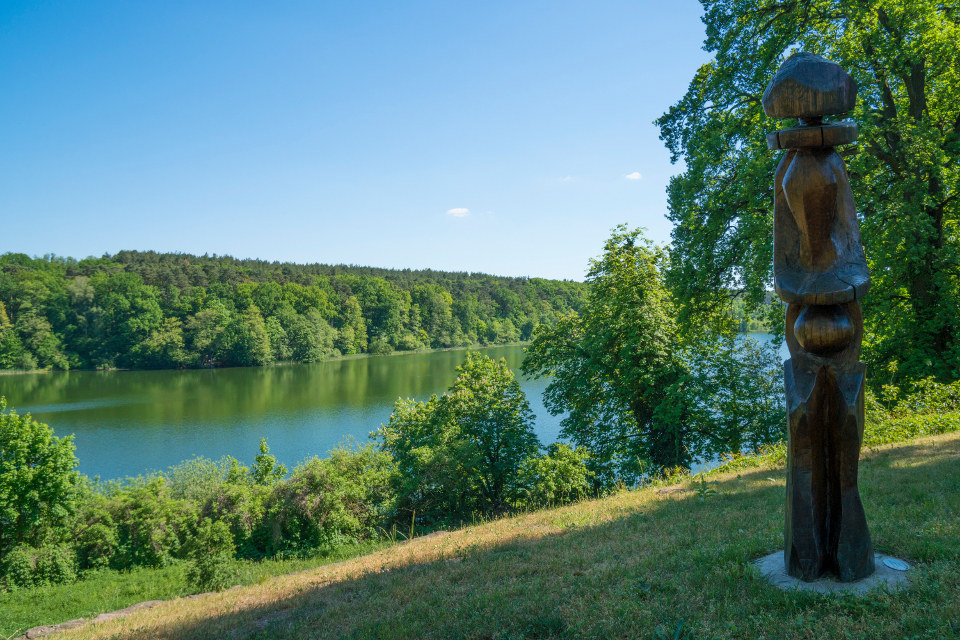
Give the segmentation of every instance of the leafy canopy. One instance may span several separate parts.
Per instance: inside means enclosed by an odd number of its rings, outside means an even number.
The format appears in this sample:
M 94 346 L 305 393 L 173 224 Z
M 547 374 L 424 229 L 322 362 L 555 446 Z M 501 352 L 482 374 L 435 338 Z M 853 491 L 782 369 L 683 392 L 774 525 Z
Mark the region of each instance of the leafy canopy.
M 899 375 L 911 380 L 934 374 L 942 380 L 960 377 L 960 98 L 960 6 L 956 1 L 914 0 L 703 0 L 707 37 L 704 47 L 714 58 L 697 71 L 685 95 L 656 122 L 674 161 L 682 159 L 686 169 L 672 179 L 668 189 L 669 217 L 674 222 L 670 283 L 681 304 L 681 322 L 687 327 L 703 323 L 730 329 L 731 297 L 740 294 L 753 306 L 759 306 L 772 285 L 772 184 L 778 153 L 767 150 L 764 134 L 796 123 L 774 121 L 764 116 L 759 98 L 782 61 L 797 48 L 817 53 L 837 62 L 852 74 L 860 86 L 857 106 L 851 115 L 860 127 L 860 142 L 840 150 L 845 156 L 861 220 L 861 232 L 874 284 L 864 302 L 865 326 L 864 358 L 871 364 L 887 366 L 900 361 Z M 772 322 L 782 323 L 782 314 L 776 306 L 769 308 Z
M 0 559 L 16 545 L 40 546 L 55 539 L 77 507 L 77 488 L 80 475 L 74 470 L 77 464 L 72 437 L 57 438 L 50 427 L 32 419 L 30 415 L 19 416 L 14 410 L 7 410 L 6 400 L 0 396 Z
M 468 353 L 464 364 L 457 369 L 458 377 L 445 395 L 432 397 L 427 402 L 399 399 L 389 420 L 376 434 L 384 450 L 392 454 L 397 472 L 399 509 L 416 513 L 424 520 L 440 521 L 471 517 L 474 513 L 495 514 L 505 511 L 520 491 L 518 473 L 525 460 L 538 453 L 540 445 L 533 431 L 533 415 L 522 389 L 504 360 L 497 361 L 476 353 Z
M 705 330 L 683 334 L 676 320 L 676 304 L 666 285 L 664 272 L 670 258 L 664 249 L 643 238 L 640 232 L 620 225 L 606 242 L 603 254 L 590 262 L 588 298 L 580 313 L 567 314 L 553 328 L 539 327 L 522 366 L 527 374 L 550 377 L 543 401 L 552 415 L 567 414 L 561 422 L 563 435 L 591 451 L 590 463 L 600 483 L 608 485 L 619 479 L 632 484 L 651 472 L 689 466 L 693 462 L 782 438 L 783 417 L 779 361 L 773 349 Z

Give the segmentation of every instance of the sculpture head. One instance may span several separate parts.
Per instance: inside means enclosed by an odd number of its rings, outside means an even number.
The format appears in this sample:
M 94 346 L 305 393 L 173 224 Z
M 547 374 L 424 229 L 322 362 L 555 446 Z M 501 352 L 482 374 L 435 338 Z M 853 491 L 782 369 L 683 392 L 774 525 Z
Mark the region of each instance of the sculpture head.
M 845 70 L 835 63 L 815 54 L 801 52 L 793 55 L 782 65 L 768 86 L 762 98 L 762 104 L 766 115 L 776 118 L 799 118 L 802 122 L 809 120 L 817 121 L 824 116 L 845 113 L 852 110 L 856 103 L 857 83 Z

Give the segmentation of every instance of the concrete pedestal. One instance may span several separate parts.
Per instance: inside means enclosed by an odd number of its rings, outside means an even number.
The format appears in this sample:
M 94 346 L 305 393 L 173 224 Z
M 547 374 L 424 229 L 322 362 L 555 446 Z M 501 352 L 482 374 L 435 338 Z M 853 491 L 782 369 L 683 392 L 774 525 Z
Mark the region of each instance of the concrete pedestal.
M 848 593 L 860 596 L 875 588 L 884 586 L 891 591 L 909 586 L 909 568 L 904 571 L 891 568 L 883 561 L 891 557 L 875 553 L 876 571 L 868 577 L 850 582 L 842 582 L 830 577 L 825 577 L 809 583 L 787 574 L 784 562 L 784 554 L 782 550 L 759 559 L 753 563 L 771 584 L 785 590 L 809 591 L 827 594 L 841 594 Z

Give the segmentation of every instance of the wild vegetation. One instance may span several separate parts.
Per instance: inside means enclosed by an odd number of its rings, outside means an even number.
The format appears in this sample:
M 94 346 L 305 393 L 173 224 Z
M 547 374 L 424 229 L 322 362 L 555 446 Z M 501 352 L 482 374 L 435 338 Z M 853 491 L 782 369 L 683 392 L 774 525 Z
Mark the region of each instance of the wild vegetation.
M 501 519 L 413 541 L 345 562 L 195 599 L 177 600 L 128 618 L 90 625 L 63 635 L 67 638 L 296 638 L 318 635 L 329 638 L 400 638 L 423 637 L 479 639 L 726 639 L 833 638 L 876 640 L 892 638 L 952 639 L 960 628 L 960 599 L 954 586 L 960 578 L 960 534 L 954 514 L 960 507 L 960 438 L 956 434 L 929 438 L 906 445 L 866 449 L 861 467 L 861 488 L 877 549 L 909 560 L 912 583 L 905 592 L 875 591 L 863 598 L 784 592 L 770 586 L 749 563 L 782 545 L 783 463 L 774 456 L 738 459 L 735 465 L 706 475 L 712 494 L 698 491 L 699 481 L 686 477 L 635 491 L 620 490 L 608 497 Z M 72 617 L 89 611 L 77 608 Z
M 0 526 L 2 586 L 36 609 L 17 610 L 18 625 L 51 622 L 49 611 L 68 618 L 101 606 L 100 585 L 114 583 L 134 601 L 145 592 L 143 571 L 155 571 L 161 578 L 146 591 L 153 597 L 169 597 L 251 581 L 294 567 L 321 565 L 325 557 L 340 556 L 440 528 L 447 529 L 493 517 L 614 493 L 626 487 L 624 475 L 605 476 L 587 449 L 557 443 L 544 452 L 532 433 L 526 401 L 504 363 L 471 353 L 449 393 L 423 402 L 399 399 L 393 416 L 366 446 L 340 449 L 300 465 L 289 475 L 270 453 L 265 441 L 249 467 L 232 458 L 214 461 L 195 458 L 153 476 L 97 485 L 75 473 L 71 438 L 57 438 L 48 427 L 6 409 L 0 415 Z M 960 383 L 941 384 L 930 378 L 906 390 L 887 385 L 879 396 L 869 395 L 865 441 L 867 447 L 960 430 Z M 783 464 L 786 447 L 777 443 L 758 446 L 765 464 Z M 728 471 L 750 468 L 757 460 L 739 455 L 722 467 Z M 78 581 L 67 605 L 54 585 Z M 34 593 L 59 594 L 45 606 L 37 605 Z M 647 476 L 642 485 L 659 483 L 682 476 Z M 716 489 L 707 485 L 698 495 L 707 501 Z M 116 597 L 108 601 L 117 606 L 132 603 Z
M 726 452 L 750 449 L 783 438 L 784 416 L 779 355 L 771 345 L 760 346 L 756 341 L 710 330 L 686 331 L 676 321 L 676 301 L 666 284 L 667 251 L 642 238 L 640 231 L 618 226 L 605 245 L 603 254 L 592 261 L 587 277 L 588 295 L 581 312 L 564 315 L 554 327 L 538 327 L 522 367 L 526 373 L 550 378 L 543 400 L 553 415 L 565 415 L 562 434 L 591 452 L 593 471 L 608 484 L 619 481 L 634 484 L 644 477 L 719 456 Z
M 705 48 L 713 56 L 691 79 L 688 91 L 656 122 L 674 161 L 683 160 L 685 170 L 672 178 L 668 189 L 669 217 L 673 223 L 670 288 L 677 295 L 680 324 L 719 326 L 735 322 L 735 299 L 760 309 L 772 286 L 773 175 L 779 156 L 766 148 L 765 133 L 795 125 L 765 117 L 760 99 L 775 70 L 792 51 L 803 50 L 826 56 L 850 72 L 859 85 L 858 102 L 851 116 L 860 129 L 859 143 L 841 149 L 849 170 L 872 279 L 872 290 L 863 300 L 865 327 L 864 358 L 875 375 L 873 384 L 891 380 L 914 381 L 932 374 L 944 382 L 960 378 L 960 180 L 960 9 L 956 3 L 927 0 L 819 0 L 811 2 L 781 2 L 774 0 L 704 0 Z M 768 307 L 771 326 L 782 326 L 783 316 L 776 307 Z
M 582 283 L 531 278 L 508 278 L 479 274 L 377 269 L 366 267 L 291 264 L 217 257 L 127 251 L 81 260 L 48 256 L 39 259 L 12 253 L 0 255 L 0 369 L 147 368 L 260 365 L 276 362 L 315 362 L 332 356 L 478 345 L 503 344 L 528 340 L 537 324 L 553 324 L 560 315 L 579 308 L 586 291 Z

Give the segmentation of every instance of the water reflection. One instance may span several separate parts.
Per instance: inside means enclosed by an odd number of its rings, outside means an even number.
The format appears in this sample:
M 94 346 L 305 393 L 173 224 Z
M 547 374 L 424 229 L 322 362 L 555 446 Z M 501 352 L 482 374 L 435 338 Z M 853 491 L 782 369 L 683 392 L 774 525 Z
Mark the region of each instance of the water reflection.
M 0 376 L 0 392 L 19 413 L 30 412 L 38 419 L 51 425 L 59 436 L 74 432 L 81 472 L 110 479 L 163 468 L 195 455 L 216 458 L 228 454 L 249 462 L 255 454 L 259 438 L 268 437 L 273 453 L 288 465 L 325 452 L 349 436 L 361 442 L 388 417 L 396 397 L 426 398 L 447 388 L 455 378 L 455 368 L 464 361 L 465 351 L 444 352 L 334 361 L 308 365 L 210 370 L 114 372 L 61 372 L 45 374 Z M 544 442 L 556 441 L 560 420 L 549 415 L 540 401 L 545 381 L 520 380 L 537 417 L 537 433 Z M 505 358 L 511 368 L 517 369 L 522 359 L 522 347 L 502 347 L 485 350 L 488 355 Z

